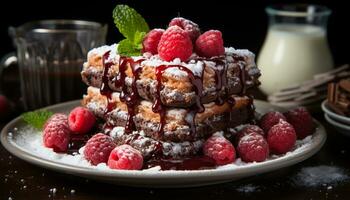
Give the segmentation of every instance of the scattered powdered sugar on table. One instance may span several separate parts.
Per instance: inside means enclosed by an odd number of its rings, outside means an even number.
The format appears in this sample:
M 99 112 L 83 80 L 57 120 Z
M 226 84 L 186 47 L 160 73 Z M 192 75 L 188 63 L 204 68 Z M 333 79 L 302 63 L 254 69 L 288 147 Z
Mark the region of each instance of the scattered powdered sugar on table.
M 24 127 L 14 134 L 8 136 L 12 138 L 11 142 L 13 143 L 23 150 L 40 157 L 60 163 L 78 166 L 81 167 L 86 167 L 98 170 L 116 171 L 111 169 L 104 163 L 102 163 L 96 166 L 91 165 L 84 157 L 83 154 L 84 147 L 81 148 L 78 153 L 72 155 L 61 153 L 57 153 L 48 148 L 43 145 L 42 136 L 42 132 L 36 130 L 30 127 Z M 297 141 L 295 149 L 291 152 L 286 153 L 288 154 L 278 156 L 274 155 L 270 156 L 268 160 L 264 161 L 267 162 L 285 156 L 290 156 L 306 149 L 312 142 L 312 136 L 309 136 L 304 139 Z M 246 163 L 239 158 L 237 158 L 235 162 L 231 164 L 226 165 L 217 167 L 217 169 L 231 169 L 238 168 L 244 166 L 250 166 L 260 164 L 255 162 L 250 163 Z M 155 173 L 160 171 L 160 167 L 159 166 L 143 170 L 143 172 Z M 120 134 L 118 130 L 113 134 Z M 221 132 L 217 132 L 218 135 L 222 134 Z
M 52 188 L 49 190 L 50 192 L 51 193 L 54 195 L 56 194 L 57 190 L 56 188 Z
M 345 170 L 341 168 L 335 166 L 319 165 L 321 166 L 308 167 L 302 168 L 292 180 L 296 185 L 306 187 L 313 187 L 326 186 L 331 189 L 333 187 L 330 185 L 335 185 L 342 182 L 349 180 L 349 176 Z
M 252 184 L 246 184 L 248 185 L 244 185 L 240 186 L 237 188 L 235 189 L 239 192 L 248 193 L 251 193 L 256 192 L 260 190 L 259 186 L 256 186 Z

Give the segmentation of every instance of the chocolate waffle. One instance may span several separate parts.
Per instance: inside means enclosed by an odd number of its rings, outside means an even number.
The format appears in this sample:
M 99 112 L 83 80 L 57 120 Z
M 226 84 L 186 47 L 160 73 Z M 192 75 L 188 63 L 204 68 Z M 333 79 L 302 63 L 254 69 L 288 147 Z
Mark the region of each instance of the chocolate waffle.
M 133 57 L 126 57 L 118 54 L 116 45 L 99 47 L 91 50 L 81 73 L 83 81 L 89 86 L 83 99 L 82 104 L 94 113 L 103 123 L 103 130 L 106 134 L 110 134 L 118 145 L 129 144 L 142 153 L 145 159 L 153 158 L 159 156 L 177 158 L 200 154 L 203 142 L 215 132 L 227 130 L 243 124 L 250 123 L 254 117 L 253 99 L 249 92 L 260 84 L 258 80 L 260 73 L 254 62 L 254 54 L 246 50 L 236 50 L 232 48 L 226 48 L 223 56 L 204 58 L 194 54 L 185 63 L 176 58 L 170 62 L 163 61 L 159 56 L 146 53 L 141 56 Z
M 214 101 L 218 98 L 223 98 L 227 95 L 235 94 L 239 94 L 242 90 L 246 91 L 259 85 L 258 77 L 260 76 L 260 72 L 255 65 L 254 58 L 254 54 L 247 50 L 236 50 L 232 48 L 226 48 L 225 56 L 216 57 L 208 59 L 193 55 L 187 63 L 181 62 L 178 58 L 171 62 L 166 62 L 161 60 L 157 54 L 153 56 L 145 54 L 142 56 L 127 58 L 120 56 L 116 51 L 116 45 L 111 45 L 94 49 L 89 52 L 87 60 L 81 73 L 83 81 L 89 86 L 101 88 L 103 84 L 107 85 L 112 91 L 122 92 L 122 81 L 130 92 L 134 79 L 137 75 L 135 85 L 138 95 L 142 98 L 151 101 L 155 101 L 158 93 L 161 103 L 166 106 L 185 107 L 189 107 L 196 103 L 196 99 L 197 95 L 192 83 L 198 80 L 202 81 L 202 103 L 208 103 Z M 157 75 L 157 69 L 159 66 L 163 66 L 163 71 Z M 161 83 L 161 88 L 158 88 L 158 78 Z M 106 64 L 109 67 L 104 67 L 104 60 Z M 143 70 L 136 70 L 141 68 Z

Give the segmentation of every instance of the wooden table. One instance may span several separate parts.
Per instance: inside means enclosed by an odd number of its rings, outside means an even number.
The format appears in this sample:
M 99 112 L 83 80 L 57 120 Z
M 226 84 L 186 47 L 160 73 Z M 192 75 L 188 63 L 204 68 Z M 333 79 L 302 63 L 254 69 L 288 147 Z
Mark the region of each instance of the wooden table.
M 349 199 L 350 191 L 350 181 L 346 181 L 339 184 L 323 185 L 312 188 L 299 186 L 293 182 L 293 178 L 299 172 L 301 168 L 309 166 L 326 165 L 335 166 L 346 169 L 350 169 L 350 138 L 345 137 L 336 132 L 331 126 L 326 123 L 321 114 L 315 116 L 326 126 L 328 134 L 328 139 L 321 151 L 311 158 L 297 165 L 266 174 L 260 175 L 239 181 L 204 187 L 180 189 L 155 189 L 133 188 L 107 184 L 55 172 L 38 167 L 23 161 L 11 155 L 0 145 L 0 199 L 35 199 L 129 199 L 160 199 L 164 200 L 175 199 L 195 199 L 199 200 L 210 199 L 230 199 L 234 200 L 243 199 L 290 199 Z M 5 125 L 2 123 L 0 129 Z

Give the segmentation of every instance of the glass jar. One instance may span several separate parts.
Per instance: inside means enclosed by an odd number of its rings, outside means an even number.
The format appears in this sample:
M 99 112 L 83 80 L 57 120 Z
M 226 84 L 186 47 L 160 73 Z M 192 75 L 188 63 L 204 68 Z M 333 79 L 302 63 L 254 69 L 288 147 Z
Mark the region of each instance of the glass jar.
M 295 5 L 276 5 L 267 7 L 266 11 L 269 18 L 269 25 L 267 35 L 265 41 L 258 57 L 258 65 L 261 70 L 262 75 L 260 79 L 262 83 L 261 88 L 264 93 L 269 95 L 282 89 L 295 85 L 299 83 L 313 78 L 313 75 L 327 71 L 333 68 L 333 59 L 328 45 L 327 36 L 327 25 L 328 19 L 332 11 L 326 7 L 317 5 L 311 5 L 297 4 Z
M 11 66 L 16 66 L 10 64 L 14 63 L 18 65 L 21 90 L 21 98 L 24 110 L 30 110 L 70 100 L 80 99 L 85 92 L 86 86 L 82 83 L 80 73 L 88 51 L 91 49 L 105 44 L 107 29 L 107 25 L 94 22 L 75 20 L 43 20 L 39 21 L 28 22 L 18 27 L 9 27 L 9 33 L 13 40 L 18 53 L 11 53 L 2 59 L 2 63 L 0 63 L 0 79 L 2 69 Z M 13 87 L 10 85 L 5 85 L 2 87 Z

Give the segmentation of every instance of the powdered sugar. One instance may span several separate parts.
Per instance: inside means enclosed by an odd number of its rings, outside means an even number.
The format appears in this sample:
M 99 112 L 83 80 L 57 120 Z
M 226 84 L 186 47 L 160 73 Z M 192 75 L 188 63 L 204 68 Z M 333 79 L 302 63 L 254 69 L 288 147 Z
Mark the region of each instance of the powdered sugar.
M 163 141 L 159 143 L 162 145 L 162 153 L 167 156 L 175 157 L 179 157 L 180 156 L 188 149 L 189 149 L 193 148 L 195 152 L 198 152 L 202 146 L 203 142 L 203 140 L 198 140 L 193 142 L 189 142 L 187 141 L 178 143 L 174 142 L 167 142 Z M 153 148 L 147 148 L 147 145 L 148 144 L 152 143 L 154 141 L 152 138 L 146 137 L 144 132 L 142 131 L 135 131 L 131 134 L 137 134 L 141 136 L 136 139 L 132 141 L 132 145 L 134 145 L 140 147 L 146 147 L 142 150 L 148 152 L 145 154 L 147 154 L 151 153 L 152 149 Z M 124 127 L 115 127 L 109 132 L 110 136 L 116 140 L 117 140 L 127 135 L 124 131 Z
M 111 130 L 110 135 L 113 139 L 114 138 L 121 137 L 124 133 L 125 128 L 123 127 L 115 127 Z
M 227 48 L 225 48 L 226 55 L 226 59 L 230 62 L 234 61 L 233 60 L 232 56 L 235 55 L 241 56 L 241 57 L 245 58 L 246 66 L 246 68 L 250 69 L 254 66 L 256 65 L 255 62 L 255 54 L 250 51 L 246 49 L 235 49 L 231 47 Z
M 88 52 L 87 56 L 88 58 L 94 55 L 101 56 L 102 56 L 109 51 L 110 51 L 108 58 L 107 57 L 106 62 L 115 62 L 115 63 L 119 61 L 120 56 L 118 53 L 118 44 L 114 44 L 110 45 L 106 45 L 92 49 Z M 136 61 L 145 57 L 141 56 L 132 56 L 132 58 Z
M 153 55 L 155 56 L 152 56 L 148 59 L 142 62 L 141 65 L 152 67 L 157 67 L 161 65 L 173 65 L 175 66 L 180 65 L 187 68 L 192 71 L 194 75 L 200 76 L 203 71 L 203 67 L 204 67 L 203 61 L 199 61 L 191 60 L 189 63 L 181 62 L 181 60 L 177 58 L 172 61 L 168 62 L 161 60 L 158 55 Z M 181 77 L 188 76 L 186 72 L 182 70 L 177 67 L 173 67 L 166 69 L 164 72 L 165 74 L 177 77 Z M 207 64 L 210 66 L 215 65 L 213 62 Z
M 258 140 L 260 144 L 263 140 L 264 142 L 264 138 L 259 134 L 248 134 L 246 135 L 245 135 L 241 138 L 239 143 L 244 144 L 255 144 Z M 257 145 L 256 147 L 258 147 Z
M 224 132 L 223 131 L 219 131 L 215 133 L 214 132 L 213 136 L 223 137 L 224 136 Z
M 110 51 L 110 54 L 109 59 L 112 60 L 114 59 L 114 56 L 118 55 L 117 46 L 117 44 L 113 44 L 111 45 L 106 45 L 99 47 L 93 49 L 89 51 L 87 57 L 88 55 L 88 58 L 92 56 L 92 55 L 103 56 L 106 52 Z
M 321 166 L 308 167 L 302 168 L 299 172 L 293 179 L 293 181 L 296 185 L 306 187 L 312 187 L 327 186 L 327 188 L 337 184 L 344 181 L 349 180 L 349 176 L 347 172 L 343 169 L 338 167 L 333 166 L 319 165 Z
M 42 139 L 42 133 L 30 127 L 26 127 L 24 130 L 20 130 L 20 134 L 16 134 L 16 143 L 20 146 L 30 150 L 31 152 L 40 157 L 56 161 L 67 164 L 73 165 L 77 165 L 88 166 L 90 165 L 81 154 L 72 155 L 66 154 L 55 153 L 52 149 L 44 147 Z
M 81 167 L 85 167 L 94 169 L 99 170 L 106 170 L 113 171 L 104 164 L 100 164 L 96 166 L 91 165 L 83 156 L 84 147 L 81 148 L 78 153 L 73 155 L 58 153 L 53 152 L 51 149 L 44 147 L 42 140 L 42 134 L 41 132 L 29 127 L 23 127 L 18 130 L 18 132 L 12 136 L 13 138 L 9 140 L 16 146 L 21 149 L 29 153 L 40 157 L 44 159 L 53 161 L 58 163 L 71 165 Z M 312 144 L 313 140 L 311 135 L 303 140 L 297 141 L 296 149 L 290 152 L 285 155 L 277 156 L 271 156 L 266 162 L 274 161 L 276 159 L 286 156 L 286 157 L 291 156 L 308 148 L 308 146 Z M 234 169 L 249 166 L 258 165 L 261 163 L 247 163 L 243 162 L 239 157 L 234 163 L 225 165 L 217 167 L 218 170 Z M 111 131 L 111 135 L 114 136 L 119 135 L 124 133 L 124 128 L 120 127 L 121 128 L 116 128 Z M 151 173 L 157 172 L 161 169 L 158 166 L 158 168 L 143 170 L 143 171 Z M 179 147 L 173 144 L 168 143 L 175 152 Z M 200 148 L 201 142 L 199 141 L 192 144 L 196 146 L 196 148 Z M 338 176 L 338 180 L 340 179 Z
M 234 54 L 245 57 L 250 57 L 248 58 L 252 57 L 253 59 L 255 58 L 255 54 L 250 51 L 246 49 L 235 49 L 232 47 L 226 47 L 225 50 L 225 54 L 228 55 L 234 55 Z
M 258 191 L 259 189 L 259 187 L 252 184 L 246 184 L 248 185 L 243 185 L 235 189 L 239 192 L 248 193 L 252 193 Z
M 192 71 L 195 75 L 200 76 L 203 71 L 204 63 L 205 62 L 205 66 L 213 68 L 217 67 L 215 62 L 210 61 L 206 61 L 197 60 L 198 55 L 194 53 L 190 57 L 188 62 L 182 62 L 179 58 L 175 58 L 175 59 L 169 62 L 165 61 L 160 58 L 158 54 L 156 55 L 150 55 L 146 53 L 140 56 L 136 56 L 132 57 L 135 61 L 143 58 L 147 59 L 141 62 L 141 66 L 157 67 L 161 65 L 180 65 L 187 68 Z M 231 47 L 225 49 L 226 58 L 222 61 L 233 62 L 235 60 L 234 56 L 237 55 L 242 57 L 246 60 L 247 64 L 247 68 L 252 65 L 256 66 L 254 61 L 255 55 L 250 51 L 245 49 L 241 50 L 242 49 L 235 49 Z M 94 55 L 101 56 L 110 50 L 110 54 L 106 61 L 108 62 L 111 61 L 117 63 L 120 57 L 117 50 L 118 44 L 114 44 L 110 46 L 106 45 L 90 50 L 88 53 L 88 58 Z M 189 76 L 186 72 L 176 67 L 166 69 L 164 73 L 171 76 L 180 77 Z

